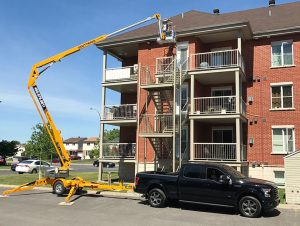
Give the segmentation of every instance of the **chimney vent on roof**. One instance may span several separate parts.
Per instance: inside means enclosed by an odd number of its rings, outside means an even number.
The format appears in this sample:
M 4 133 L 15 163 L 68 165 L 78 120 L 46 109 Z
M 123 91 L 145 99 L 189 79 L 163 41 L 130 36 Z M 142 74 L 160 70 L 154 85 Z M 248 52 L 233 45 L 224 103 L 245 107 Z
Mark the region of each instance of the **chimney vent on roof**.
M 275 6 L 275 0 L 269 0 L 269 4 L 270 8 L 271 6 Z
M 213 9 L 213 13 L 219 15 L 220 14 L 220 10 L 218 8 L 214 8 L 216 9 Z

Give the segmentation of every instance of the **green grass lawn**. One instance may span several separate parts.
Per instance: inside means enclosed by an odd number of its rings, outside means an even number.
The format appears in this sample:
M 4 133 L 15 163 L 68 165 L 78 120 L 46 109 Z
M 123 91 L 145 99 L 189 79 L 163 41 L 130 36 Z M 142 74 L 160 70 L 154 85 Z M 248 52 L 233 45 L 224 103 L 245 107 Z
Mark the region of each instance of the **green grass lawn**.
M 285 189 L 281 188 L 278 189 L 280 199 L 280 203 L 283 204 L 287 203 L 286 202 L 285 197 Z
M 0 165 L 0 170 L 3 169 L 10 169 L 11 166 L 9 165 L 4 165 L 6 166 Z
M 71 163 L 75 163 L 86 164 L 91 164 L 92 165 L 94 161 L 94 159 L 84 159 L 82 160 L 71 160 Z
M 38 179 L 38 174 L 15 174 L 11 175 L 0 175 L 0 184 L 13 185 L 20 185 L 26 183 L 31 182 L 37 179 Z M 70 175 L 70 179 L 77 176 L 80 177 L 81 177 L 85 180 L 90 181 L 97 181 L 98 179 L 98 173 L 96 172 L 77 172 L 79 173 L 72 172 Z M 112 179 L 118 179 L 118 175 L 116 172 L 112 172 Z M 108 173 L 103 173 L 103 179 L 106 180 L 107 180 L 108 176 Z

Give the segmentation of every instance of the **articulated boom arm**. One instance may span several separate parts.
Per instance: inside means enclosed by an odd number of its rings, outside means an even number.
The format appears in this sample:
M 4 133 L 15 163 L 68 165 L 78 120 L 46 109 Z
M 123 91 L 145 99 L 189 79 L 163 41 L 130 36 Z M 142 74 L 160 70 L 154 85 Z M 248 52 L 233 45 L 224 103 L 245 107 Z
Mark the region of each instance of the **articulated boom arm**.
M 68 153 L 63 144 L 63 140 L 61 136 L 60 132 L 56 127 L 47 108 L 45 103 L 39 90 L 36 84 L 36 81 L 40 75 L 50 67 L 54 63 L 58 62 L 63 58 L 91 45 L 104 40 L 112 36 L 129 29 L 156 18 L 158 20 L 160 40 L 164 40 L 165 36 L 162 31 L 161 19 L 159 14 L 154 14 L 154 15 L 136 23 L 121 29 L 112 33 L 106 35 L 102 35 L 96 38 L 74 47 L 70 49 L 51 57 L 40 62 L 36 64 L 32 67 L 28 83 L 28 90 L 33 101 L 42 119 L 44 125 L 49 135 L 57 153 L 59 157 L 61 164 L 60 171 L 67 171 L 70 166 L 70 157 Z M 39 68 L 43 68 L 41 72 L 38 71 Z

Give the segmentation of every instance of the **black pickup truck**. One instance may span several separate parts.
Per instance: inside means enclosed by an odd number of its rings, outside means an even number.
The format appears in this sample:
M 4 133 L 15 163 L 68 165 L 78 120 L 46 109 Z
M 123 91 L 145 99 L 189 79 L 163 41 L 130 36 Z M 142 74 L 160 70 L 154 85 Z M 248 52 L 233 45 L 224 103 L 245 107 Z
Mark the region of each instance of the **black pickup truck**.
M 182 166 L 179 172 L 175 173 L 153 172 L 145 172 L 137 173 L 135 180 L 135 192 L 144 194 L 149 203 L 152 207 L 164 207 L 168 201 L 179 201 L 196 202 L 204 204 L 216 205 L 234 207 L 239 210 L 242 216 L 254 218 L 260 216 L 263 210 L 265 212 L 273 210 L 280 202 L 277 188 L 274 183 L 260 179 L 248 178 L 228 165 L 208 163 L 190 163 Z

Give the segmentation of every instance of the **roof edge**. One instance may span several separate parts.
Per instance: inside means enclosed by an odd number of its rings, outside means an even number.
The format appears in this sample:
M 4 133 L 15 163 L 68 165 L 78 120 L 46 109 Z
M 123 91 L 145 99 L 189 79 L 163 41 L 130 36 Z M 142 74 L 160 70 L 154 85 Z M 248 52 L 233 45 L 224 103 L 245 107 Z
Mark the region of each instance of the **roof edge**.
M 193 34 L 203 33 L 215 31 L 219 30 L 223 30 L 235 28 L 241 28 L 247 26 L 249 29 L 251 34 L 253 34 L 249 21 L 240 21 L 238 22 L 229 23 L 223 24 L 213 25 L 202 27 L 198 27 L 191 29 L 186 30 L 176 31 L 177 37 L 180 37 Z M 147 36 L 140 36 L 133 38 L 125 40 L 108 42 L 104 43 L 97 43 L 95 44 L 98 48 L 102 50 L 108 47 L 123 45 L 135 43 L 139 43 L 145 41 L 151 41 L 156 40 L 157 36 L 155 35 L 149 35 Z
M 296 26 L 294 27 L 290 27 L 282 29 L 271 30 L 258 32 L 255 32 L 253 36 L 254 39 L 261 38 L 276 36 L 284 35 L 293 33 L 297 33 L 300 32 L 300 26 Z

